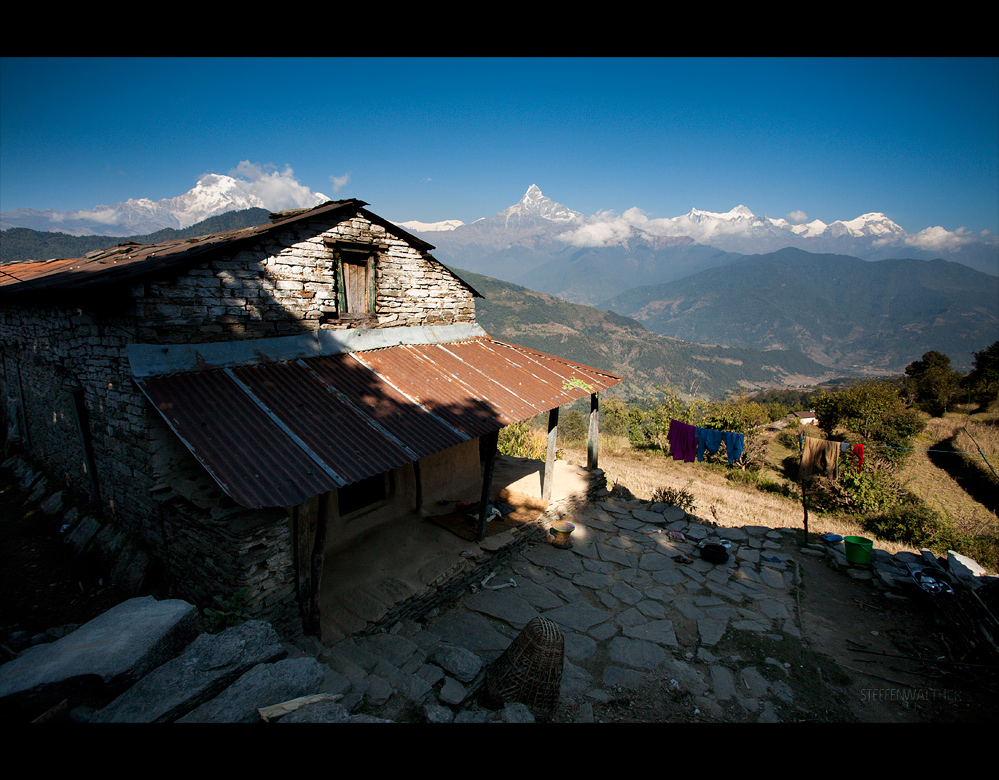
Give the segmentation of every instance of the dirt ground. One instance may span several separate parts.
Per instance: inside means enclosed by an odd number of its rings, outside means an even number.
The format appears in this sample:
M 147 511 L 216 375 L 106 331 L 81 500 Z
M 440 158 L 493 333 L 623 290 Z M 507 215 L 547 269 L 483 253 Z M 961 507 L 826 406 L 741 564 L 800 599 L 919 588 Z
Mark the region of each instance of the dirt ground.
M 783 722 L 912 722 L 996 722 L 999 685 L 994 670 L 984 676 L 980 670 L 933 662 L 947 656 L 941 636 L 945 630 L 920 598 L 890 599 L 870 581 L 860 581 L 830 567 L 822 557 L 799 556 L 801 584 L 797 591 L 802 629 L 802 640 L 787 636 L 781 643 L 763 640 L 751 632 L 731 632 L 713 651 L 719 656 L 738 655 L 745 664 L 782 674 L 766 657 L 788 664 L 784 678 L 794 690 L 794 701 L 777 714 Z M 62 540 L 58 518 L 47 517 L 39 508 L 24 511 L 21 497 L 7 473 L 0 480 L 0 590 L 0 644 L 9 645 L 16 631 L 30 636 L 62 626 L 82 624 L 126 598 L 111 585 L 97 562 L 78 559 Z M 677 694 L 665 677 L 643 690 L 627 692 L 619 700 L 593 707 L 596 720 L 603 722 L 686 722 L 692 720 L 742 722 L 757 719 L 734 705 L 726 706 L 724 718 L 693 717 L 689 695 Z

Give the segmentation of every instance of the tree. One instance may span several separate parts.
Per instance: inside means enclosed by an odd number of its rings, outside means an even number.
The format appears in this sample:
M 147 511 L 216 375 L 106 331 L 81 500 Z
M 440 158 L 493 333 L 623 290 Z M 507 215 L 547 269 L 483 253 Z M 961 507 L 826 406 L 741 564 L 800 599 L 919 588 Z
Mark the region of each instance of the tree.
M 999 395 L 999 341 L 997 341 L 984 350 L 974 353 L 973 370 L 965 377 L 964 384 L 980 402 L 987 403 Z
M 842 391 L 824 392 L 815 397 L 813 403 L 819 426 L 828 437 L 833 437 L 836 428 L 842 423 L 846 415 L 845 404 L 845 397 Z
M 612 396 L 601 401 L 601 430 L 611 435 L 623 435 L 627 432 L 629 420 L 629 411 L 627 405 L 617 397 Z
M 921 432 L 924 426 L 923 418 L 914 410 L 907 408 L 898 388 L 890 381 L 873 379 L 855 383 L 847 389 L 824 393 L 815 398 L 814 404 L 821 428 L 831 439 L 837 427 L 842 426 L 866 439 L 886 446 L 886 456 L 899 460 L 903 448 L 907 447 L 911 438 Z
M 934 350 L 924 354 L 921 360 L 910 363 L 905 370 L 907 377 L 906 383 L 920 407 L 934 416 L 943 416 L 959 392 L 962 375 L 951 368 L 950 357 Z

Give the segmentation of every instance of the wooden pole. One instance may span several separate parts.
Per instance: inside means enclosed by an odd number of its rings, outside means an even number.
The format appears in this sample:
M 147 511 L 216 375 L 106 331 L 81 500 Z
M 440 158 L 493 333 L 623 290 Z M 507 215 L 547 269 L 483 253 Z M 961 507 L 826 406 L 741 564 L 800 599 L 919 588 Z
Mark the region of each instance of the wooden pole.
M 802 499 L 804 514 L 804 541 L 805 545 L 809 545 L 808 518 L 808 513 L 805 489 L 805 484 L 804 480 L 801 484 L 802 488 Z
M 555 407 L 549 411 L 548 430 L 548 437 L 542 496 L 545 501 L 549 501 L 551 497 L 556 454 L 557 431 L 559 412 L 559 407 Z
M 329 509 L 329 492 L 319 495 L 318 508 L 316 522 L 316 532 L 311 559 L 311 582 L 308 632 L 321 640 L 320 601 L 320 592 L 323 566 L 324 562 L 324 548 Z
M 803 510 L 804 514 L 804 541 L 805 545 L 809 545 L 808 522 L 808 513 L 805 486 L 805 480 L 801 480 Z M 799 471 L 800 467 L 801 458 L 803 455 L 803 445 L 804 435 L 799 433 L 799 447 L 800 451 L 799 456 Z
M 415 511 L 418 514 L 422 513 L 423 507 L 423 490 L 420 466 L 418 459 L 412 462 L 415 482 L 415 489 L 416 493 L 415 502 L 416 502 Z
M 492 433 L 486 434 L 482 437 L 481 445 L 485 450 L 485 462 L 479 506 L 479 528 L 478 541 L 484 541 L 486 537 L 488 503 L 490 494 L 498 442 L 498 430 Z
M 599 417 L 599 402 L 597 393 L 591 393 L 591 405 L 589 422 L 587 470 L 591 472 L 598 468 Z

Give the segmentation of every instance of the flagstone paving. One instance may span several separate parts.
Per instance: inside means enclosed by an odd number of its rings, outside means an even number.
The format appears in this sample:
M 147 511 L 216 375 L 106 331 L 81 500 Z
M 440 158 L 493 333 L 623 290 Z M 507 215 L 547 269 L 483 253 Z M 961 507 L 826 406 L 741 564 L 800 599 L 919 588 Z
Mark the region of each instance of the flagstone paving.
M 502 653 L 532 619 L 540 615 L 556 623 L 564 634 L 565 652 L 558 720 L 592 720 L 593 706 L 620 698 L 623 693 L 663 678 L 676 693 L 689 695 L 692 711 L 721 716 L 721 703 L 734 703 L 746 720 L 778 720 L 779 705 L 793 703 L 791 688 L 779 678 L 791 664 L 769 657 L 763 672 L 736 654 L 716 655 L 712 652 L 726 636 L 751 635 L 775 640 L 800 636 L 795 618 L 792 550 L 796 549 L 793 530 L 776 531 L 760 526 L 717 529 L 695 518 L 677 519 L 678 508 L 609 499 L 587 504 L 570 518 L 575 526 L 569 549 L 556 548 L 545 540 L 532 543 L 496 572 L 490 583 L 420 625 L 411 621 L 397 626 L 393 644 L 378 635 L 345 639 L 327 653 L 327 663 L 342 676 L 345 699 L 383 705 L 392 694 L 409 695 L 427 718 L 448 720 L 446 712 L 456 713 L 455 721 L 488 719 L 463 686 L 470 682 L 435 664 L 434 649 L 443 646 L 465 648 L 480 658 L 482 670 Z M 717 539 L 722 533 L 732 544 L 728 561 L 717 566 L 700 558 L 696 540 Z

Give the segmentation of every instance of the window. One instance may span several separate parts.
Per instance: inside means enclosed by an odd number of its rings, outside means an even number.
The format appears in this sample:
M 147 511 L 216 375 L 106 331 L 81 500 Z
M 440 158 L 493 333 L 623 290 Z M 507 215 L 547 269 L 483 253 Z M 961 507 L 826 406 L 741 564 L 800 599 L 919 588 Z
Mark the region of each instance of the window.
M 336 277 L 338 314 L 340 318 L 364 318 L 375 313 L 374 279 L 375 275 L 375 248 L 367 244 L 337 243 L 330 245 L 334 259 L 334 272 Z
M 341 517 L 366 509 L 373 508 L 387 499 L 389 494 L 389 485 L 390 475 L 386 473 L 367 478 L 337 490 L 338 512 Z

